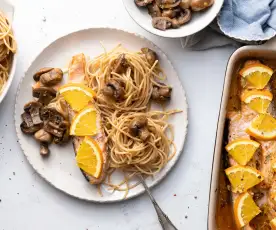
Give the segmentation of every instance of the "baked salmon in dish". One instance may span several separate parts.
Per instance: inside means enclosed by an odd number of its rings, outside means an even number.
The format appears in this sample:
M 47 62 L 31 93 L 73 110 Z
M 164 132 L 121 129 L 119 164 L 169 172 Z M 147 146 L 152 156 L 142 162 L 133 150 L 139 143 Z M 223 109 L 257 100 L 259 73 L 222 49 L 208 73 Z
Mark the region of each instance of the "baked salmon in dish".
M 273 69 L 258 60 L 248 60 L 244 64 L 235 78 L 232 82 L 227 114 L 225 145 L 226 153 L 224 159 L 225 174 L 227 179 L 226 184 L 226 189 L 220 189 L 220 197 L 219 204 L 223 214 L 218 214 L 217 221 L 220 230 L 229 229 L 257 230 L 266 229 L 276 229 L 276 143 L 276 120 L 275 103 L 276 97 L 274 87 L 276 81 Z M 223 227 L 223 215 L 229 215 L 225 219 L 227 223 Z M 232 224 L 228 217 L 232 217 Z M 224 194 L 229 194 L 229 198 Z

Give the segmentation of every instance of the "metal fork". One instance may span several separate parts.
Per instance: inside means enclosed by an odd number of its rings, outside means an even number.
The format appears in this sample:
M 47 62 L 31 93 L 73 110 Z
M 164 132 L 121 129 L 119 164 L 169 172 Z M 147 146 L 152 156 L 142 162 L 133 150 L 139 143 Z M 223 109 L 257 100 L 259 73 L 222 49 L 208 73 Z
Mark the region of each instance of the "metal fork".
M 145 189 L 156 211 L 158 218 L 159 221 L 162 227 L 162 230 L 177 230 L 177 228 L 175 226 L 168 217 L 162 210 L 159 206 L 154 198 L 151 193 L 142 175 L 140 174 L 138 174 L 139 177 L 141 182 Z

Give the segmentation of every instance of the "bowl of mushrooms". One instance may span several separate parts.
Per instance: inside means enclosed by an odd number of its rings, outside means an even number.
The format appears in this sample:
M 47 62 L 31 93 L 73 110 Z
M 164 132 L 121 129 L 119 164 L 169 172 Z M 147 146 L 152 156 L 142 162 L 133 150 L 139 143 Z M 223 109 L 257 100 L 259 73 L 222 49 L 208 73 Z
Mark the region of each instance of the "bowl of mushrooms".
M 203 29 L 211 23 L 218 14 L 222 6 L 224 0 L 123 0 L 126 9 L 135 22 L 148 31 L 159 36 L 175 38 L 189 36 Z

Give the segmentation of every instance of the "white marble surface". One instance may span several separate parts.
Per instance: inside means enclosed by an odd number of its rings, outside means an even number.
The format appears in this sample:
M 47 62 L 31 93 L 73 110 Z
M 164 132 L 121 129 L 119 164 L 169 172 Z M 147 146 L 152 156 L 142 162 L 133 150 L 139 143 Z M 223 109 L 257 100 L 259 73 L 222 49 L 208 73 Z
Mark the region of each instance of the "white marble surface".
M 83 202 L 65 195 L 49 185 L 34 172 L 23 155 L 16 138 L 13 120 L 15 94 L 20 79 L 24 74 L 30 63 L 41 50 L 45 46 L 58 37 L 68 32 L 79 29 L 103 25 L 121 28 L 142 34 L 154 42 L 164 50 L 172 61 L 177 70 L 186 91 L 189 105 L 189 119 L 188 136 L 183 154 L 176 166 L 164 181 L 153 190 L 154 195 L 161 206 L 180 230 L 184 229 L 201 230 L 207 229 L 207 217 L 210 176 L 216 127 L 225 69 L 229 57 L 234 48 L 222 48 L 201 52 L 190 52 L 182 49 L 178 39 L 166 39 L 154 36 L 146 32 L 134 23 L 125 10 L 121 0 L 80 0 L 76 1 L 70 0 L 14 0 L 15 10 L 15 16 L 14 27 L 19 46 L 18 64 L 15 79 L 9 92 L 0 107 L 0 230 L 58 230 L 62 229 L 71 230 L 94 230 L 98 229 L 107 230 L 161 230 L 154 211 L 148 198 L 144 195 L 132 200 L 113 204 L 96 204 Z

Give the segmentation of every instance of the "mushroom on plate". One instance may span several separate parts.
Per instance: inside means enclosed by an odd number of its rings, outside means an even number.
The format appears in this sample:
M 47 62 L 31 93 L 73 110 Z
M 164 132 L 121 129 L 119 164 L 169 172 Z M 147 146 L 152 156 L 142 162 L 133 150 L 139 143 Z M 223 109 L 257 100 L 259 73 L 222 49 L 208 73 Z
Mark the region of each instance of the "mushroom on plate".
M 40 129 L 43 125 L 34 125 L 30 126 L 24 121 L 20 124 L 21 131 L 26 134 L 33 134 Z M 22 115 L 23 120 L 24 120 L 26 119 L 24 118 L 23 117 L 23 116 Z
M 172 27 L 172 19 L 171 19 L 167 17 L 156 17 L 152 19 L 152 24 L 154 28 L 164 31 L 167 29 Z
M 50 152 L 49 147 L 48 147 L 51 142 L 52 142 L 53 138 L 51 134 L 47 132 L 43 129 L 41 129 L 37 131 L 34 135 L 35 139 L 40 143 L 40 154 L 43 156 L 48 156 Z
M 172 19 L 178 16 L 181 12 L 182 11 L 180 7 L 176 7 L 174 8 L 164 9 L 162 13 L 163 18 L 164 17 L 168 17 Z
M 50 151 L 48 146 L 50 145 L 47 143 L 41 142 L 40 145 L 40 155 L 45 157 L 49 155 Z
M 191 0 L 181 0 L 180 4 L 179 5 L 180 8 L 185 9 L 189 9 L 191 5 Z
M 40 118 L 40 111 L 42 107 L 42 104 L 36 101 L 32 101 L 24 105 L 24 109 L 25 113 L 30 114 L 32 121 L 33 124 L 36 125 L 41 124 L 43 122 Z
M 54 68 L 49 67 L 45 67 L 43 68 L 42 68 L 33 75 L 33 79 L 36 81 L 39 81 L 40 80 L 40 76 L 43 74 L 48 72 L 52 70 Z
M 156 0 L 157 3 L 161 9 L 168 9 L 173 8 L 179 5 L 181 1 L 182 0 Z
M 156 85 L 154 86 L 152 92 L 151 98 L 156 101 L 159 102 L 164 102 L 170 100 L 171 96 L 171 94 L 172 88 L 162 83 L 158 83 L 162 86 Z
M 183 25 L 189 21 L 190 21 L 191 17 L 191 10 L 189 9 L 184 9 L 184 10 L 180 12 L 180 14 L 176 17 L 172 19 L 172 26 L 173 28 L 177 28 L 181 26 L 182 25 Z
M 148 63 L 152 66 L 155 62 L 157 59 L 157 55 L 155 51 L 154 53 L 154 51 L 150 49 L 145 47 L 146 48 L 141 48 L 141 51 L 145 57 Z
M 63 71 L 59 68 L 50 68 L 46 67 L 41 69 L 36 73 L 35 73 L 33 77 L 35 81 L 39 81 L 45 86 L 53 86 L 61 82 L 63 77 Z
M 56 97 L 56 90 L 52 88 L 48 87 L 40 86 L 42 87 L 33 88 L 33 97 L 40 99 L 38 101 L 44 105 L 48 105 L 47 104 Z
M 135 0 L 135 4 L 140 7 L 143 7 L 148 5 L 152 3 L 154 0 Z
M 43 129 L 38 130 L 34 135 L 35 139 L 40 142 L 51 143 L 53 138 L 51 134 L 47 132 L 42 128 Z
M 42 104 L 36 101 L 32 101 L 24 105 L 24 112 L 21 116 L 22 118 L 22 122 L 20 126 L 21 129 L 23 133 L 28 134 L 32 134 L 39 130 L 43 125 L 43 122 L 40 117 L 40 111 L 42 107 Z
M 121 81 L 113 79 L 110 79 L 106 84 L 106 85 L 102 90 L 103 95 L 110 98 L 115 100 L 116 101 L 120 101 L 124 99 L 125 94 L 124 83 Z
M 43 107 L 41 114 L 41 115 L 43 118 L 43 120 L 47 120 L 55 118 L 56 119 L 61 121 L 64 120 L 68 120 L 69 114 L 68 108 L 66 102 L 64 98 L 59 97 L 52 100 L 47 106 Z
M 111 65 L 111 68 L 112 72 L 120 74 L 121 73 L 125 72 L 129 65 L 124 53 L 122 54 L 120 54 L 117 59 L 115 59 Z
M 212 5 L 213 5 L 214 1 L 215 0 L 191 0 L 191 1 L 190 5 L 192 10 L 195 11 L 200 11 L 204 10 Z
M 150 133 L 147 126 L 148 126 L 148 122 L 147 117 L 143 116 L 139 116 L 139 117 L 134 118 L 130 124 L 129 125 L 129 132 L 133 137 L 137 137 L 144 142 L 147 141 L 150 136 Z
M 55 99 L 50 103 L 42 109 L 41 113 L 42 119 L 43 119 L 45 124 L 43 128 L 46 132 L 50 133 L 53 137 L 53 143 L 58 144 L 66 142 L 69 138 L 69 130 L 70 126 L 68 120 L 67 122 L 68 116 L 68 112 L 67 108 L 63 103 L 63 99 Z
M 147 6 L 149 15 L 151 15 L 152 18 L 157 17 L 161 17 L 162 15 L 161 9 L 159 7 L 155 1 L 154 2 L 150 4 Z

